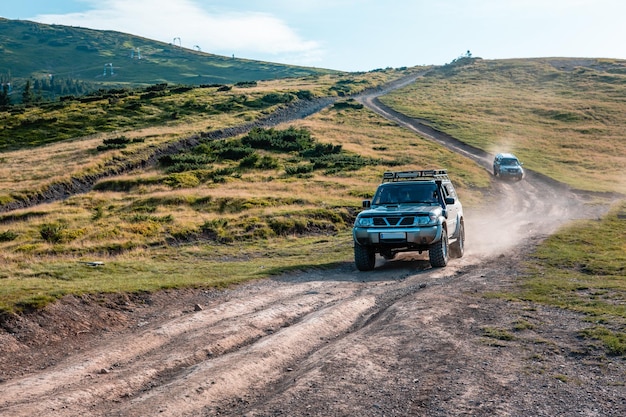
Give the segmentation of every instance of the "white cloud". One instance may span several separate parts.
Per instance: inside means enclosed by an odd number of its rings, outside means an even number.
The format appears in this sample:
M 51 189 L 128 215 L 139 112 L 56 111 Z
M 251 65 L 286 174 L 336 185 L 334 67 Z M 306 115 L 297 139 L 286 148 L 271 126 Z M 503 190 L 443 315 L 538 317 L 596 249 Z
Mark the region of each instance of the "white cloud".
M 33 20 L 45 23 L 84 27 L 103 30 L 115 30 L 165 42 L 172 42 L 179 37 L 182 47 L 193 48 L 198 45 L 202 51 L 226 55 L 235 54 L 240 57 L 263 54 L 275 57 L 287 55 L 307 65 L 315 63 L 306 61 L 319 59 L 323 52 L 318 42 L 304 40 L 283 21 L 270 14 L 257 12 L 227 13 L 211 13 L 200 7 L 198 1 L 188 0 L 178 0 L 174 2 L 166 0 L 111 0 L 104 2 L 88 1 L 93 9 L 79 13 L 35 16 Z

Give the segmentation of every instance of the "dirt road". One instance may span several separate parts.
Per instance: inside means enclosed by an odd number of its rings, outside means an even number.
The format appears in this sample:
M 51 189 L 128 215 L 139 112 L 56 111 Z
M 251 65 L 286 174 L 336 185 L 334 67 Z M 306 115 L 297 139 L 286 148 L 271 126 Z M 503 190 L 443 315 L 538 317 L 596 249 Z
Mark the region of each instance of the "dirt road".
M 426 257 L 401 257 L 393 262 L 379 259 L 376 271 L 358 272 L 351 261 L 333 270 L 303 272 L 251 283 L 223 291 L 194 290 L 130 296 L 94 296 L 64 299 L 38 316 L 18 319 L 1 334 L 0 416 L 463 416 L 626 416 L 626 363 L 594 350 L 577 337 L 577 330 L 587 325 L 574 313 L 484 296 L 491 291 L 505 291 L 517 282 L 521 262 L 541 239 L 568 219 L 598 216 L 598 208 L 586 205 L 582 197 L 533 176 L 520 183 L 500 183 L 495 191 L 501 204 L 485 213 L 466 210 L 467 243 L 465 256 L 442 269 L 431 269 Z M 493 337 L 494 331 L 505 330 L 513 339 Z

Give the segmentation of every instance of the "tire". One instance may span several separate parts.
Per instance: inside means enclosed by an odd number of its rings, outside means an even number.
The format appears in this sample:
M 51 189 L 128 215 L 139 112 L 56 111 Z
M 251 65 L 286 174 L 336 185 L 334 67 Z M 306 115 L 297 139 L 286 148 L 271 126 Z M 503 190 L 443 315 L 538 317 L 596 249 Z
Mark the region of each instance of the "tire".
M 446 229 L 443 229 L 442 232 L 441 239 L 437 242 L 431 245 L 429 249 L 429 257 L 430 263 L 432 267 L 445 267 L 447 264 L 449 259 L 449 255 L 448 238 Z
M 465 223 L 461 222 L 459 230 L 458 236 L 455 242 L 450 245 L 450 256 L 454 258 L 459 258 L 463 257 L 464 253 L 464 245 L 465 237 L 464 224 Z
M 359 245 L 355 243 L 354 248 L 354 258 L 356 266 L 359 271 L 372 271 L 375 267 L 375 251 L 367 247 Z

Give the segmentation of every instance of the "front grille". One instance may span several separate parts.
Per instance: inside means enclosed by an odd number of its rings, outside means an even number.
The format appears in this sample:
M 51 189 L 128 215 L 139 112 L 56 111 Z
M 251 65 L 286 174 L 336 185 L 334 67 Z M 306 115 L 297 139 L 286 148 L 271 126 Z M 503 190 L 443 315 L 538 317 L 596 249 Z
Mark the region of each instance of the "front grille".
M 389 227 L 398 226 L 410 226 L 414 224 L 415 220 L 415 216 L 410 216 L 406 217 L 374 217 L 373 222 L 375 226 Z

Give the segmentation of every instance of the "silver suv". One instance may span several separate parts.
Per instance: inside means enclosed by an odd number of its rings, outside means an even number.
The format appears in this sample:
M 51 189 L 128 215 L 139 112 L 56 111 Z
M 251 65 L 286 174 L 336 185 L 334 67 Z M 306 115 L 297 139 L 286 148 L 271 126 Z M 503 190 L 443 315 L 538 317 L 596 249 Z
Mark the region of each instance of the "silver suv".
M 416 251 L 420 253 L 428 250 L 430 264 L 434 267 L 445 267 L 450 257 L 463 257 L 465 235 L 462 205 L 445 170 L 421 170 L 417 171 L 384 172 L 383 181 L 378 187 L 372 200 L 363 200 L 364 210 L 358 214 L 353 229 L 355 266 L 362 272 L 375 269 L 376 252 L 388 259 L 392 259 L 400 252 Z
M 522 164 L 516 156 L 510 153 L 500 153 L 495 156 L 493 164 L 493 175 L 497 177 L 506 178 L 512 178 L 517 180 L 521 180 L 524 176 L 524 171 L 522 167 Z

